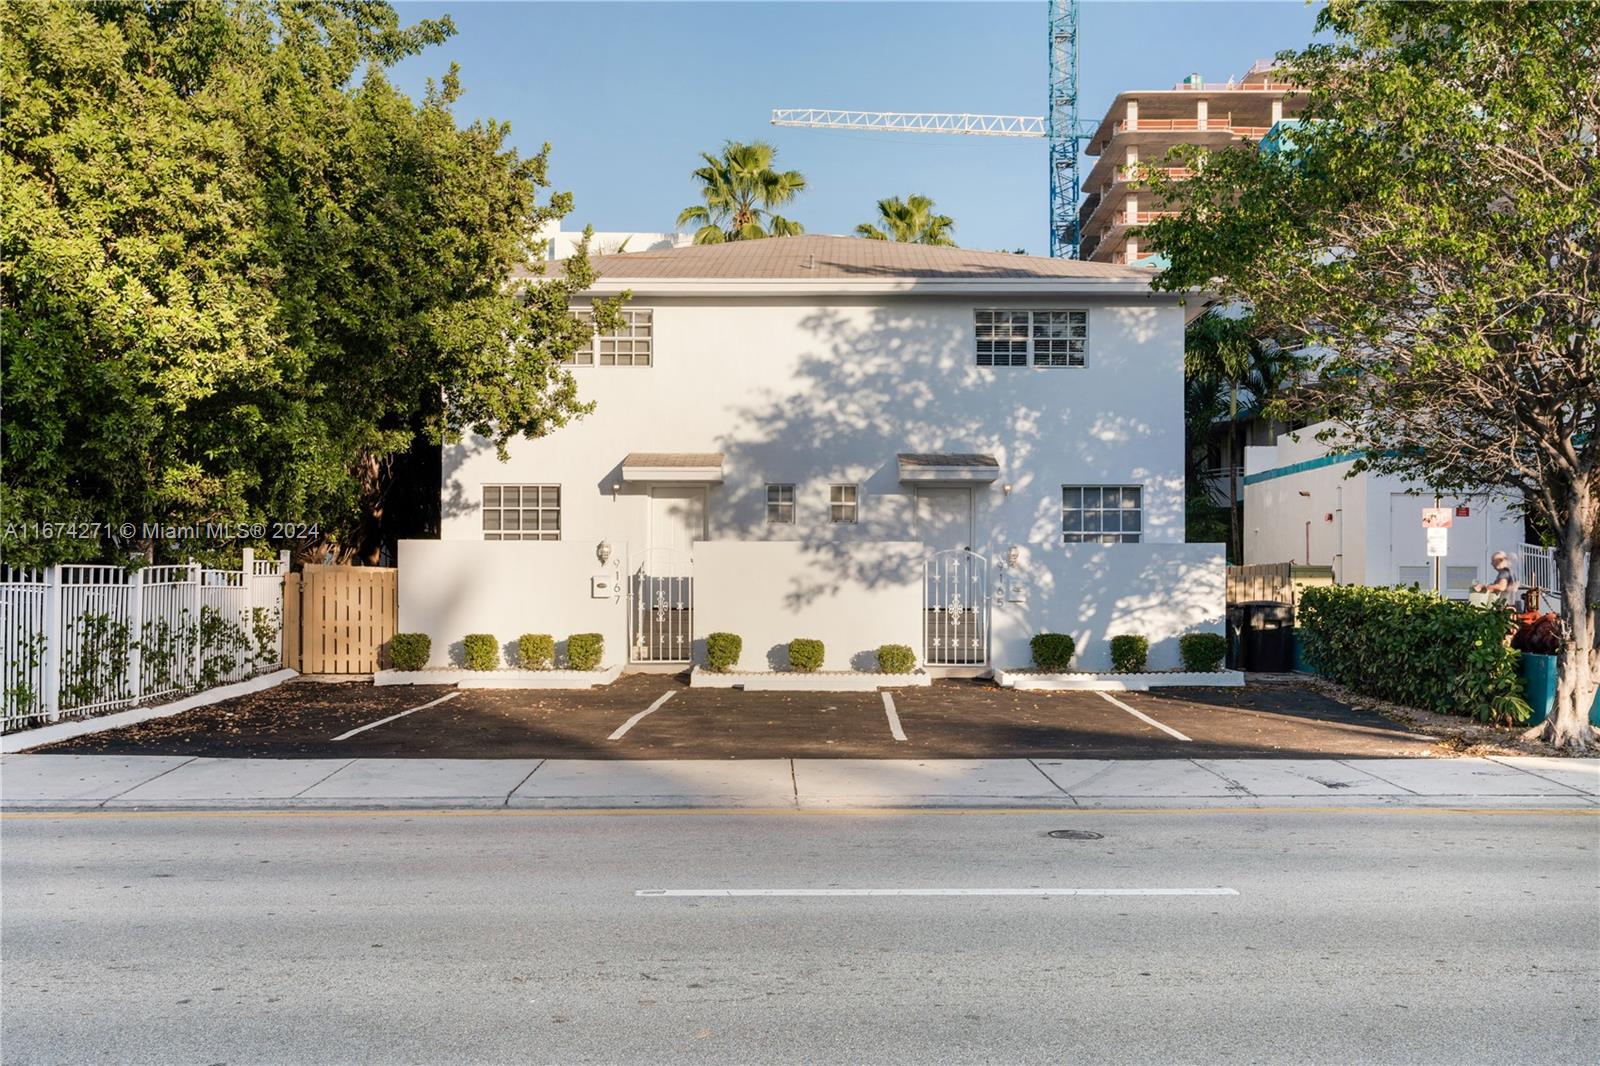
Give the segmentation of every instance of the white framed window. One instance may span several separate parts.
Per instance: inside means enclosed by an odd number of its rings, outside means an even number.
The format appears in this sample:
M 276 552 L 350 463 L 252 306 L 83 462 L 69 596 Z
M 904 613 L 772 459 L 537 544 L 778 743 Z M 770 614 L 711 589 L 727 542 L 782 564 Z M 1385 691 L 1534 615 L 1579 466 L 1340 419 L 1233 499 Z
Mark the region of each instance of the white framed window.
M 854 484 L 835 484 L 830 486 L 830 522 L 836 524 L 853 524 L 858 521 L 859 507 L 859 487 Z
M 629 308 L 622 309 L 623 325 L 618 332 L 600 335 L 598 339 L 598 363 L 602 366 L 650 366 L 652 361 L 653 317 L 651 308 Z
M 767 484 L 766 489 L 766 516 L 768 524 L 794 524 L 796 519 L 795 510 L 795 486 L 791 484 Z
M 559 540 L 561 529 L 560 485 L 487 484 L 482 486 L 482 535 L 484 540 Z
M 575 308 L 572 313 L 583 322 L 590 324 L 590 339 L 562 362 L 566 366 L 632 366 L 647 367 L 652 365 L 653 349 L 653 309 L 628 307 L 621 310 L 623 325 L 618 332 L 594 335 L 592 310 Z
M 1064 543 L 1138 543 L 1142 536 L 1142 488 L 1138 486 L 1062 486 L 1062 534 Z
M 1087 366 L 1087 334 L 1088 314 L 1087 310 L 1010 310 L 980 309 L 975 312 L 975 357 L 977 366 L 1022 366 L 1082 368 Z

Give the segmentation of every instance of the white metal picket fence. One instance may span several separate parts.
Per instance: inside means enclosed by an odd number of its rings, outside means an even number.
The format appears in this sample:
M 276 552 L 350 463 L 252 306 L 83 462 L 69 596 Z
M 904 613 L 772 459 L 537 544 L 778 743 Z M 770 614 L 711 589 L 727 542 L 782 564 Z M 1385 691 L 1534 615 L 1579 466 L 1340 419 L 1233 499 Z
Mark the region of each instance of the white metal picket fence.
M 106 565 L 60 565 L 37 570 L 0 569 L 0 731 L 11 732 L 67 718 L 87 717 L 165 696 L 192 692 L 244 679 L 282 664 L 283 578 L 289 569 L 288 554 L 259 562 L 247 548 L 239 570 L 209 570 L 196 564 L 128 569 Z
M 1541 598 L 1544 610 L 1559 611 L 1561 600 L 1560 580 L 1554 557 L 1554 549 L 1524 544 L 1521 553 L 1524 573 L 1520 577 L 1524 587 L 1537 586 L 1541 589 Z

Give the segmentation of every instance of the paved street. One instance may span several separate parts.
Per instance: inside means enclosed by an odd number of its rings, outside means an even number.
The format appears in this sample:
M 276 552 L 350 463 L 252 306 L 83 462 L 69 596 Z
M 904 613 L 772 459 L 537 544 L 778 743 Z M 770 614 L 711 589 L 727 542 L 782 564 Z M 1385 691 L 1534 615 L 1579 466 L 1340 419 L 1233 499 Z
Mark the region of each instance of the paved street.
M 715 815 L 682 811 L 598 815 L 569 812 L 203 815 L 180 813 L 7 816 L 3 823 L 6 1062 L 539 1062 L 930 1061 L 1591 1062 L 1600 1038 L 1599 819 L 1576 813 L 1201 811 L 1059 813 L 906 812 Z M 895 889 L 1160 889 L 1208 895 L 766 895 L 721 897 L 636 894 L 642 890 Z M 1043 834 L 1064 827 L 1102 833 L 1103 840 L 1060 840 Z

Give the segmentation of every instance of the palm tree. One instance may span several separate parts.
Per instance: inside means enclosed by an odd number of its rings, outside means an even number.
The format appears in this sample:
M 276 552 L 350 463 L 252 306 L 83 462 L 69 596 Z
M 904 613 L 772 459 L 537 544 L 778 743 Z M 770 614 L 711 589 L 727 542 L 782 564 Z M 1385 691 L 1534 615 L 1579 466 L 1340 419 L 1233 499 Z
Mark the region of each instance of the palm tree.
M 950 216 L 933 214 L 934 203 L 930 198 L 913 193 L 904 202 L 898 197 L 878 200 L 877 207 L 882 228 L 869 222 L 857 225 L 855 233 L 859 236 L 871 239 L 930 245 L 955 246 L 951 234 L 956 224 Z
M 773 213 L 773 209 L 791 201 L 807 184 L 799 171 L 776 171 L 773 167 L 776 151 L 769 143 L 759 141 L 748 143 L 726 142 L 720 157 L 702 153 L 705 165 L 692 171 L 705 203 L 685 208 L 676 219 L 679 227 L 697 223 L 694 242 L 699 244 L 802 234 L 802 225 Z
M 1229 557 L 1243 562 L 1239 527 L 1237 441 L 1241 393 L 1253 398 L 1257 410 L 1266 405 L 1289 381 L 1297 364 L 1293 355 L 1261 331 L 1252 316 L 1235 317 L 1213 311 L 1197 319 L 1188 328 L 1185 345 L 1185 375 L 1191 400 L 1199 410 L 1220 408 L 1227 420 L 1227 465 L 1229 473 Z

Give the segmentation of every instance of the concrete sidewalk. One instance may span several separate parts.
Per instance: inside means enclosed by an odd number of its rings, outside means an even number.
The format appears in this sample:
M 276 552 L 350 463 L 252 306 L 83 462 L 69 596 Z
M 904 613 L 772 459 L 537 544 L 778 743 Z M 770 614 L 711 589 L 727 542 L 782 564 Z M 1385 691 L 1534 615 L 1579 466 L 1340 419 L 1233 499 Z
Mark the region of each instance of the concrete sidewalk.
M 1375 806 L 1600 807 L 1600 760 L 1517 757 L 1434 759 L 895 760 L 801 759 L 614 761 L 590 760 L 307 759 L 219 759 L 176 756 L 14 755 L 0 759 L 0 801 L 6 809 L 568 808 L 572 809 L 668 807 L 814 809 L 873 807 L 1231 807 L 1339 805 Z

